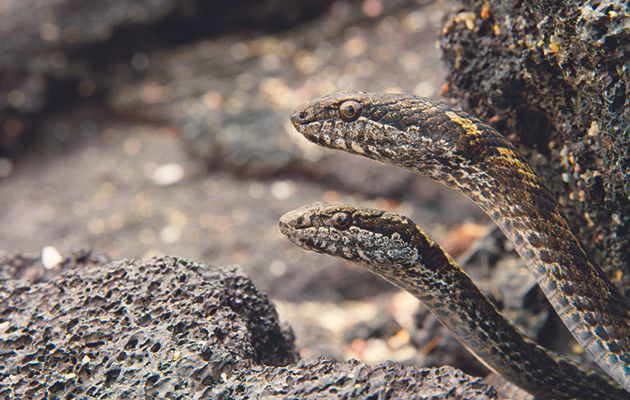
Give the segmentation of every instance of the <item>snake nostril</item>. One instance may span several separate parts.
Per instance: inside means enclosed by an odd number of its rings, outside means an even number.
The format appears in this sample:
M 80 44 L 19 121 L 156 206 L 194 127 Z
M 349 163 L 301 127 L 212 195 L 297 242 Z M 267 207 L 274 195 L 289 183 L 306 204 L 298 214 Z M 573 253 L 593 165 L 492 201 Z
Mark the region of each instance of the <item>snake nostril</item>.
M 303 120 L 307 118 L 308 114 L 306 111 L 301 111 L 303 112 L 300 112 L 298 116 L 299 118 L 299 119 Z

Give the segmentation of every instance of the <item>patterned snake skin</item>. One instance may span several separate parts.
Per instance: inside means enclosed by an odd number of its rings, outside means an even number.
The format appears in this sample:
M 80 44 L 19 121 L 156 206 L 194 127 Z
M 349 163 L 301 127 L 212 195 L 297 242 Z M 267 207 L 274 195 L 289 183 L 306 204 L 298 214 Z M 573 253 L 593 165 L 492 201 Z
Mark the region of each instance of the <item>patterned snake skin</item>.
M 462 343 L 492 369 L 535 396 L 552 399 L 626 399 L 630 396 L 622 388 L 615 388 L 599 375 L 583 372 L 571 362 L 549 353 L 522 334 L 502 316 L 471 280 L 468 275 L 408 218 L 379 210 L 321 203 L 315 203 L 290 212 L 280 218 L 280 231 L 295 244 L 304 249 L 340 257 L 356 262 L 398 286 L 406 290 L 423 302 L 443 324 L 449 328 Z
M 355 91 L 346 91 L 315 99 L 298 107 L 291 117 L 293 126 L 309 140 L 325 147 L 342 150 L 398 166 L 432 178 L 466 195 L 487 213 L 513 243 L 557 313 L 576 339 L 593 359 L 614 379 L 630 392 L 630 304 L 606 278 L 600 268 L 591 261 L 572 232 L 554 197 L 543 185 L 523 156 L 496 130 L 474 117 L 438 101 L 407 95 L 381 95 Z

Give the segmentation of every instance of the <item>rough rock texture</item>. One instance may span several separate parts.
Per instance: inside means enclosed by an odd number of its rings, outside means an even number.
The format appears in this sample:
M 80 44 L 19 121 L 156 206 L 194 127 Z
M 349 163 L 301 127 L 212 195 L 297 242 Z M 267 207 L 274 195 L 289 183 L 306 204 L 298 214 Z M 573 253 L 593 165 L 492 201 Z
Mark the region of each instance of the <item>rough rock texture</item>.
M 252 363 L 268 365 L 284 365 L 296 359 L 291 332 L 280 328 L 274 307 L 236 267 L 211 267 L 172 257 L 165 257 L 143 262 L 126 260 L 72 270 L 38 286 L 15 280 L 0 305 L 0 397 L 42 398 L 48 394 L 64 397 L 69 395 L 99 397 L 107 394 L 113 398 L 173 397 L 192 395 L 221 380 L 221 375 L 235 368 L 243 368 Z
M 457 3 L 442 32 L 441 46 L 448 69 L 449 96 L 460 101 L 463 107 L 491 122 L 502 132 L 520 144 L 563 206 L 573 228 L 588 251 L 616 284 L 630 294 L 630 148 L 629 130 L 630 110 L 626 101 L 630 97 L 629 56 L 627 44 L 630 40 L 628 3 L 621 1 L 589 1 L 579 4 L 555 0 L 534 3 L 506 1 L 469 0 Z
M 37 267 L 37 261 L 23 256 L 5 257 L 0 264 L 3 275 L 0 302 L 0 398 L 70 398 L 86 396 L 93 398 L 197 398 L 220 399 L 253 398 L 296 398 L 317 399 L 332 398 L 383 399 L 413 396 L 436 399 L 495 399 L 497 392 L 480 378 L 473 378 L 454 368 L 420 369 L 395 363 L 388 363 L 372 367 L 355 361 L 339 363 L 323 358 L 306 360 L 291 365 L 297 358 L 290 329 L 280 327 L 275 309 L 264 294 L 259 292 L 237 266 L 212 267 L 173 257 L 163 257 L 141 262 L 125 260 L 105 264 L 99 262 L 100 256 L 85 251 L 62 263 L 66 272 L 36 285 L 8 276 L 23 277 L 23 272 Z
M 260 399 L 264 398 L 285 399 L 368 399 L 372 400 L 417 398 L 428 399 L 497 399 L 497 392 L 480 378 L 473 378 L 451 367 L 431 368 L 420 369 L 390 362 L 371 367 L 354 360 L 338 363 L 324 358 L 301 360 L 298 364 L 285 367 L 254 367 L 252 370 L 235 375 L 206 393 L 211 399 L 232 399 L 237 398 Z

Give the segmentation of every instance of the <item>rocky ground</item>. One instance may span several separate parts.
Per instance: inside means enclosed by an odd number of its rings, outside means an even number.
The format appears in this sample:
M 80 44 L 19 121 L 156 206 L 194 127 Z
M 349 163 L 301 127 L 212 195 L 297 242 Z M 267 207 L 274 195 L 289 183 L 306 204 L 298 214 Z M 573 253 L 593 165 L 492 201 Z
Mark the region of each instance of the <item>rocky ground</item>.
M 106 264 L 101 256 L 88 252 L 78 252 L 60 264 L 67 272 L 40 284 L 12 279 L 6 280 L 0 298 L 11 306 L 2 309 L 1 342 L 0 394 L 5 398 L 191 398 L 218 399 L 257 398 L 380 398 L 430 396 L 435 399 L 448 398 L 497 399 L 496 390 L 479 378 L 471 377 L 452 367 L 422 368 L 390 362 L 370 367 L 355 360 L 340 363 L 319 356 L 298 362 L 290 326 L 280 325 L 273 305 L 236 266 L 209 266 L 174 257 L 163 257 L 145 261 L 125 260 Z M 25 259 L 2 259 L 2 272 L 24 266 Z
M 100 394 L 108 386 L 113 393 L 132 394 L 127 389 L 159 396 L 194 393 L 208 398 L 238 398 L 267 391 L 267 395 L 315 397 L 318 393 L 386 396 L 382 390 L 393 379 L 409 383 L 393 389 L 398 395 L 429 392 L 439 398 L 495 398 L 498 394 L 482 381 L 454 369 L 422 369 L 428 366 L 452 365 L 475 377 L 488 373 L 416 300 L 354 266 L 325 256 L 301 252 L 281 237 L 276 222 L 284 212 L 313 201 L 349 202 L 408 214 L 453 256 L 461 255 L 471 274 L 512 320 L 546 344 L 565 350 L 569 342 L 548 333 L 557 328 L 533 282 L 514 256 L 502 256 L 512 249 L 496 231 L 475 245 L 473 243 L 492 231 L 487 218 L 468 200 L 422 177 L 343 154 L 333 154 L 308 143 L 289 126 L 288 113 L 299 102 L 340 88 L 395 91 L 439 98 L 448 88 L 436 44 L 447 5 L 409 0 L 299 1 L 289 8 L 282 1 L 213 1 L 218 9 L 208 9 L 201 1 L 109 2 L 102 9 L 77 7 L 78 0 L 57 1 L 47 5 L 10 0 L 0 7 L 0 248 L 8 254 L 0 262 L 1 293 L 0 332 L 8 368 L 1 371 L 4 384 L 21 393 Z M 12 369 L 33 358 L 30 351 L 58 354 L 29 365 L 30 377 L 58 369 L 46 384 L 25 390 L 25 382 L 6 377 Z M 89 331 L 75 344 L 64 335 L 77 330 L 70 315 L 80 312 L 114 329 L 108 338 L 91 338 Z M 264 309 L 268 330 L 261 333 L 243 308 Z M 172 309 L 177 317 L 153 318 L 158 328 L 155 339 L 142 314 L 162 315 Z M 237 299 L 232 281 L 246 286 L 247 302 L 237 305 L 220 302 Z M 119 359 L 97 359 L 86 348 L 104 348 Z M 230 351 L 231 357 L 203 358 L 201 336 L 213 354 Z M 232 345 L 215 326 L 232 321 Z M 311 373 L 325 378 L 311 386 L 295 384 Z M 112 315 L 129 315 L 133 328 L 117 325 Z M 334 363 L 354 357 L 372 366 L 392 359 L 404 364 L 382 364 L 376 367 L 350 362 Z M 179 367 L 172 361 L 188 360 L 183 368 L 196 373 L 173 372 Z M 352 392 L 356 384 L 373 384 L 363 393 Z M 266 389 L 255 386 L 261 377 L 272 383 Z M 136 342 L 124 357 L 120 346 Z M 33 27 L 28 35 L 14 36 L 25 27 Z M 272 342 L 282 349 L 259 350 Z M 56 321 L 52 332 L 45 332 L 49 321 Z M 95 387 L 76 389 L 89 380 Z M 106 261 L 156 258 L 152 261 Z M 239 265 L 240 267 L 207 267 L 203 265 Z M 221 305 L 217 312 L 208 309 L 215 302 Z M 305 360 L 278 369 L 300 357 Z
M 276 33 L 232 33 L 110 60 L 98 77 L 90 78 L 99 93 L 61 107 L 57 111 L 38 116 L 39 121 L 27 151 L 13 160 L 13 170 L 0 187 L 2 227 L 0 241 L 11 252 L 35 252 L 52 245 L 63 254 L 78 246 L 88 246 L 108 254 L 112 259 L 170 254 L 217 264 L 240 264 L 260 290 L 281 301 L 287 312 L 307 316 L 310 300 L 335 313 L 337 300 L 357 300 L 393 291 L 389 285 L 355 267 L 293 248 L 277 231 L 277 218 L 283 213 L 302 204 L 319 200 L 351 202 L 398 211 L 410 215 L 453 253 L 460 252 L 484 231 L 485 217 L 468 201 L 427 180 L 396 169 L 320 150 L 296 134 L 288 123 L 288 113 L 298 102 L 336 88 L 361 87 L 372 90 L 402 90 L 437 96 L 442 74 L 434 41 L 444 11 L 433 5 L 398 4 L 374 17 L 366 16 L 359 3 L 339 2 L 319 18 Z M 134 68 L 134 57 L 146 60 L 140 71 Z M 341 356 L 341 346 L 327 346 L 338 349 L 328 355 Z M 299 339 L 305 350 L 313 345 Z

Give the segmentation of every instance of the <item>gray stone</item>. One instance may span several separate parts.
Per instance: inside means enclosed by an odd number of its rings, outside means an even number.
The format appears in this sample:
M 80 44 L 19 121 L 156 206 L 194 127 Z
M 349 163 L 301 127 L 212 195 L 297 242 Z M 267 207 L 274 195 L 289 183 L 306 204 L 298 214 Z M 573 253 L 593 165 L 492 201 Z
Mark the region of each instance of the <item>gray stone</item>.
M 37 286 L 15 280 L 0 308 L 0 397 L 43 398 L 48 394 L 60 397 L 73 396 L 124 398 L 142 398 L 148 395 L 172 398 L 193 395 L 222 380 L 221 375 L 235 369 L 242 369 L 253 363 L 269 365 L 284 365 L 297 359 L 290 330 L 280 328 L 275 309 L 264 294 L 260 293 L 236 266 L 212 267 L 173 257 L 164 257 L 142 262 L 127 260 L 72 270 Z
M 264 294 L 260 293 L 237 266 L 212 267 L 173 257 L 164 257 L 143 261 L 125 260 L 100 264 L 100 256 L 85 251 L 62 262 L 65 272 L 39 284 L 34 284 L 8 276 L 23 277 L 21 273 L 37 267 L 37 259 L 23 256 L 5 257 L 0 264 L 3 275 L 0 302 L 0 396 L 12 398 L 199 398 L 218 399 L 255 398 L 295 398 L 318 399 L 330 398 L 377 399 L 410 397 L 496 399 L 496 391 L 480 378 L 473 378 L 451 367 L 421 369 L 396 363 L 368 366 L 355 361 L 339 363 L 323 358 L 303 360 L 293 365 L 297 358 L 291 329 L 280 327 L 275 309 Z
M 471 377 L 452 367 L 430 368 L 419 368 L 388 362 L 374 366 L 368 366 L 355 360 L 339 363 L 323 358 L 301 360 L 296 364 L 281 368 L 257 366 L 248 371 L 231 377 L 225 382 L 206 392 L 205 398 L 220 399 L 244 398 L 251 399 L 364 399 L 376 400 L 387 399 L 493 399 L 497 398 L 497 392 L 480 378 Z

